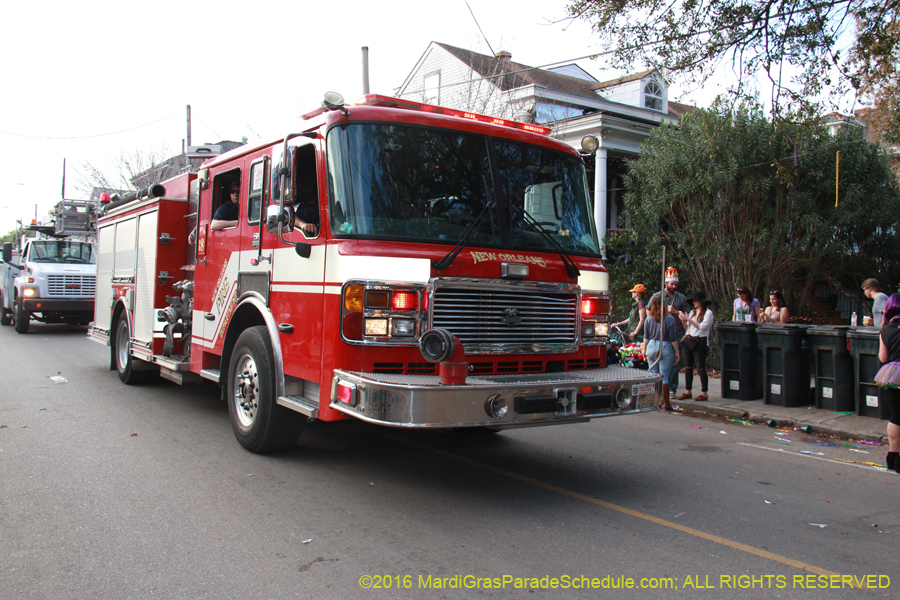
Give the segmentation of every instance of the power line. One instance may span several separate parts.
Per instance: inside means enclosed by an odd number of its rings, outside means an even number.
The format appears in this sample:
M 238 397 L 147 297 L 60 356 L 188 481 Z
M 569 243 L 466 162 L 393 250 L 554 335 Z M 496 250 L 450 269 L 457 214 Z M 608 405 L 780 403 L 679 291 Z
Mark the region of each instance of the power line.
M 169 115 L 148 123 L 130 128 L 108 133 L 96 134 L 81 136 L 43 136 L 26 134 L 4 131 L 0 131 L 0 134 L 33 139 L 64 140 L 85 139 L 110 136 L 132 131 L 153 125 L 172 117 L 175 113 Z
M 465 0 L 468 9 L 480 32 L 492 55 L 496 55 L 492 48 L 486 36 L 481 28 L 479 23 L 472 10 L 470 4 L 469 6 L 468 0 Z

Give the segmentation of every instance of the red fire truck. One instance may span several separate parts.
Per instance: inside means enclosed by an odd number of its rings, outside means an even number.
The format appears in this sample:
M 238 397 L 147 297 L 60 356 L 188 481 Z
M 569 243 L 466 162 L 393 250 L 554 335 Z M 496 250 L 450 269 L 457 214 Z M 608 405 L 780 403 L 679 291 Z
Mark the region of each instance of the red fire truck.
M 305 423 L 356 418 L 374 424 L 410 428 L 482 428 L 491 430 L 582 422 L 593 418 L 654 410 L 659 401 L 661 379 L 657 374 L 606 365 L 609 306 L 608 275 L 602 264 L 582 156 L 543 127 L 375 95 L 348 106 L 338 94 L 328 94 L 321 107 L 306 114 L 295 133 L 209 158 L 196 172 L 190 172 L 108 205 L 98 222 L 99 260 L 95 319 L 88 337 L 111 347 L 111 367 L 127 385 L 142 381 L 151 371 L 180 384 L 210 380 L 221 386 L 237 440 L 251 452 L 272 452 L 293 446 Z

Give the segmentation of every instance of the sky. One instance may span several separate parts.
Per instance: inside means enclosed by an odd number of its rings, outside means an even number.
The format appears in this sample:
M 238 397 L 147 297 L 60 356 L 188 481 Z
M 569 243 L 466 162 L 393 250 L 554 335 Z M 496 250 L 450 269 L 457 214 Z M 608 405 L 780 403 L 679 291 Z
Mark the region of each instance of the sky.
M 516 62 L 536 66 L 570 61 L 602 50 L 585 22 L 565 19 L 565 0 L 523 0 L 505 4 L 494 0 L 386 1 L 345 0 L 331 4 L 311 1 L 199 2 L 160 0 L 149 2 L 51 1 L 42 3 L 13 1 L 4 7 L 4 33 L 0 38 L 0 153 L 0 235 L 15 228 L 17 219 L 41 218 L 61 199 L 64 158 L 66 163 L 66 199 L 86 199 L 75 183 L 86 162 L 102 168 L 120 156 L 140 151 L 177 155 L 186 136 L 186 105 L 191 105 L 193 145 L 248 138 L 251 142 L 282 135 L 296 123 L 299 115 L 318 105 L 325 91 L 339 91 L 349 103 L 362 96 L 362 46 L 369 48 L 370 92 L 390 95 L 401 85 L 432 40 L 488 54 L 505 48 Z M 676 81 L 668 97 L 707 106 L 716 91 L 715 85 L 680 97 Z M 588 59 L 576 62 L 601 81 L 620 75 Z

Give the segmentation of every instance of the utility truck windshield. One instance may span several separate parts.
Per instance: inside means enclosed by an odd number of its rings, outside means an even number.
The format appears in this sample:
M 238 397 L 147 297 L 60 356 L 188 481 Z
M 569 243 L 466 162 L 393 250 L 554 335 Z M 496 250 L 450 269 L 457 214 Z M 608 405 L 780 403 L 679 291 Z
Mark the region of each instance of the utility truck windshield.
M 543 148 L 497 138 L 405 125 L 353 123 L 338 126 L 330 130 L 327 140 L 328 177 L 331 226 L 334 236 L 406 240 L 453 245 L 467 234 L 467 245 L 521 250 L 557 252 L 557 247 L 568 253 L 599 255 L 583 164 L 577 158 Z
M 85 242 L 62 241 L 52 240 L 33 241 L 28 259 L 34 262 L 55 263 L 71 263 L 96 264 L 96 253 L 92 244 Z

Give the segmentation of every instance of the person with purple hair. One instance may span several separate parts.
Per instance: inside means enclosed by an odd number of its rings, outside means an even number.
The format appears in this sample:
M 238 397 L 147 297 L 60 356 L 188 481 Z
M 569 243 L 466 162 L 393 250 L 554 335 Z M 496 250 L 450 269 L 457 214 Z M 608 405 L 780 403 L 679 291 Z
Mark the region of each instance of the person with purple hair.
M 888 299 L 885 305 L 883 325 L 880 336 L 879 359 L 885 365 L 876 377 L 879 386 L 887 392 L 890 411 L 890 418 L 887 427 L 887 434 L 889 441 L 889 451 L 886 458 L 887 468 L 892 469 L 900 473 L 900 436 L 900 388 L 896 379 L 900 369 L 900 293 L 894 293 Z

